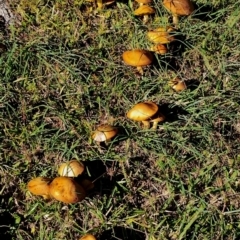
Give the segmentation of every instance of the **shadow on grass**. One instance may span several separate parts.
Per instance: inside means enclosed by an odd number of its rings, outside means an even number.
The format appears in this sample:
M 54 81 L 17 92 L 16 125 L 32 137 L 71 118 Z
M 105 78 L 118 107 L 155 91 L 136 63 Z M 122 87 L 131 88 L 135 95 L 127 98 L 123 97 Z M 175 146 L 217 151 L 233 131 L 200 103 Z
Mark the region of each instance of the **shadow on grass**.
M 104 231 L 99 238 L 99 240 L 145 240 L 146 238 L 145 234 L 141 232 L 132 229 L 121 227 L 114 227 L 114 228 Z
M 5 240 L 9 240 L 13 239 L 13 235 L 10 232 L 10 228 L 15 224 L 15 220 L 14 219 L 10 213 L 4 209 L 3 210 L 1 205 L 0 208 L 0 239 Z M 7 202 L 10 197 L 11 196 L 1 196 L 1 201 L 4 202 L 6 201 Z
M 216 11 L 218 10 L 211 5 L 203 4 L 205 5 L 199 4 L 195 4 L 195 9 L 196 9 L 194 13 L 193 18 L 195 18 L 205 22 L 207 22 L 214 19 L 214 13 L 218 12 Z
M 161 104 L 159 107 L 161 113 L 166 116 L 166 122 L 172 122 L 177 121 L 179 120 L 181 115 L 187 115 L 189 114 L 186 110 L 179 106 L 173 106 L 172 104 L 166 103 L 165 104 Z
M 103 161 L 99 160 L 93 160 L 95 161 L 90 161 L 85 163 L 85 170 L 83 174 L 77 178 L 77 181 L 81 181 L 81 179 L 87 179 L 93 182 L 94 184 L 94 188 L 90 191 L 89 192 L 89 197 L 93 197 L 93 199 L 96 194 L 105 195 L 110 195 L 115 187 L 118 186 L 117 182 L 124 178 L 122 174 L 116 176 L 114 170 L 113 170 L 111 165 L 107 164 L 104 164 Z M 123 196 L 123 190 L 120 189 L 122 188 L 118 188 L 118 193 Z
M 191 79 L 187 81 L 185 81 L 186 87 L 187 85 L 187 89 L 190 89 L 188 90 L 193 91 L 199 87 L 200 83 L 197 79 Z

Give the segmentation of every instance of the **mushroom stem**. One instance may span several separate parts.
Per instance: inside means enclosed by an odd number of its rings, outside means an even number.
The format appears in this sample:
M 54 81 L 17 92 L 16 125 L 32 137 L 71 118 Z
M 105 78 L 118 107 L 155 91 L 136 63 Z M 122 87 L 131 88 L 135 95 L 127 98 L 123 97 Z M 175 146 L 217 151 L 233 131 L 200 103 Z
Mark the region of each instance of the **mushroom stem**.
M 146 24 L 147 23 L 149 19 L 149 15 L 148 14 L 144 14 L 146 15 L 143 15 L 143 23 Z
M 143 68 L 141 66 L 137 66 L 137 70 L 142 76 L 143 74 Z
M 176 25 L 178 25 L 179 21 L 179 19 L 178 15 L 173 14 L 173 23 Z
M 150 127 L 150 122 L 148 121 L 142 121 L 143 125 L 144 130 L 145 129 L 149 129 Z
M 157 129 L 158 122 L 153 122 L 153 124 L 152 129 L 155 130 Z

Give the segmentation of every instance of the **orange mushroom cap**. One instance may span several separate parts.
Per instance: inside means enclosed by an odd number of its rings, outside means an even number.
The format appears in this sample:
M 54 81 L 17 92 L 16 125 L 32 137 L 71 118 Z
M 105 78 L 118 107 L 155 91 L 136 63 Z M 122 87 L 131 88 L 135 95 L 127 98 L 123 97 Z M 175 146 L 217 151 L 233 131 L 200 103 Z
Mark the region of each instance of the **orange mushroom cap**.
M 84 199 L 86 195 L 86 193 L 83 187 L 77 183 L 74 179 L 67 177 L 60 176 L 62 177 L 57 177 L 51 182 L 49 186 L 49 190 L 50 196 L 51 196 L 57 200 L 66 203 L 75 203 L 80 201 Z
M 161 44 L 157 44 L 157 45 L 152 46 L 150 50 L 158 54 L 163 55 L 167 53 L 168 51 L 167 47 L 165 45 Z
M 150 119 L 158 112 L 158 108 L 157 104 L 156 104 L 152 102 L 144 102 L 136 104 L 133 108 L 128 111 L 127 116 L 130 119 L 137 121 L 145 121 Z
M 95 238 L 96 237 L 91 234 L 87 234 L 85 235 L 78 240 L 98 240 Z
M 27 188 L 32 194 L 37 195 L 43 196 L 44 198 L 48 198 L 49 196 L 49 184 L 52 180 L 52 179 L 44 177 L 38 177 L 29 181 L 27 185 Z
M 175 40 L 175 37 L 172 35 L 171 34 L 175 29 L 171 27 L 165 27 L 167 28 L 161 27 L 158 28 L 147 32 L 147 36 L 150 41 L 157 44 L 167 44 Z
M 102 125 L 98 127 L 96 131 L 93 132 L 92 137 L 95 141 L 99 142 L 103 142 L 109 140 L 115 136 L 116 136 L 118 132 L 118 128 L 116 127 L 114 127 L 110 125 L 105 124 L 107 125 Z
M 152 0 L 134 0 L 140 4 L 148 4 L 152 2 Z
M 155 9 L 147 5 L 143 5 L 141 6 L 137 9 L 134 11 L 134 15 L 139 16 L 154 14 L 155 13 Z
M 141 66 L 145 66 L 150 65 L 153 61 L 153 55 L 150 51 L 138 49 L 133 50 L 125 51 L 122 56 L 124 62 L 128 65 L 134 66 L 136 67 Z
M 169 82 L 169 85 L 177 92 L 179 92 L 185 90 L 187 87 L 184 81 L 183 82 L 180 78 L 176 77 L 178 78 L 175 78 Z

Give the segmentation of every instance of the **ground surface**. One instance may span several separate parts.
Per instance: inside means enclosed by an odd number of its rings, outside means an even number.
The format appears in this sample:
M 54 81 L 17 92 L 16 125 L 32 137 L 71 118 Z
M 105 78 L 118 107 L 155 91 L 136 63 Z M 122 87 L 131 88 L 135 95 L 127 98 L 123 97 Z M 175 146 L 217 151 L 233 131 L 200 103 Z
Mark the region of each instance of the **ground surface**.
M 42 239 L 77 239 L 86 232 L 94 234 L 100 239 L 147 239 L 151 240 L 174 239 L 240 239 L 240 173 L 240 147 L 239 143 L 240 127 L 240 69 L 240 23 L 240 2 L 235 0 L 194 0 L 196 10 L 192 17 L 181 18 L 176 34 L 177 41 L 169 45 L 169 53 L 165 56 L 155 55 L 154 65 L 144 68 L 143 76 L 138 75 L 134 68 L 124 65 L 121 56 L 123 51 L 135 48 L 147 49 L 151 46 L 146 37 L 147 30 L 171 24 L 172 17 L 162 6 L 160 1 L 152 2 L 157 12 L 146 24 L 132 14 L 138 5 L 131 1 L 119 1 L 99 12 L 91 2 L 72 0 L 38 1 L 12 0 L 10 7 L 15 16 L 15 24 L 7 27 L 4 21 L 0 22 L 1 55 L 0 60 L 0 146 L 0 233 L 1 239 Z M 68 205 L 34 196 L 27 191 L 26 184 L 30 179 L 39 176 L 56 177 L 59 164 L 72 159 L 83 161 L 87 169 L 85 176 L 95 181 L 95 187 L 82 202 Z M 157 131 L 143 130 L 139 124 L 126 119 L 126 112 L 136 103 L 148 100 L 156 102 L 166 117 L 166 121 L 158 126 Z M 109 122 L 120 128 L 120 134 L 106 147 L 100 147 L 91 140 L 91 133 L 99 125 Z M 168 85 L 168 81 L 177 76 L 187 82 L 187 90 L 176 94 Z

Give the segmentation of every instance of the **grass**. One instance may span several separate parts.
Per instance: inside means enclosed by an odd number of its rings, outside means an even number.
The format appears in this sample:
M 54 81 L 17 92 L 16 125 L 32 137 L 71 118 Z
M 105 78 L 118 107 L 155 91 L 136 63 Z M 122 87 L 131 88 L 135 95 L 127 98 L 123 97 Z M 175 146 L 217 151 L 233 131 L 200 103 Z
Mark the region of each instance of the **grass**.
M 134 48 L 149 48 L 151 44 L 146 39 L 146 31 L 162 25 L 170 25 L 171 16 L 156 0 L 153 5 L 158 13 L 145 25 L 131 13 L 137 7 L 134 2 L 118 1 L 102 11 L 96 11 L 91 2 L 77 1 L 37 1 L 13 0 L 10 5 L 17 18 L 15 24 L 1 30 L 0 39 L 7 49 L 0 55 L 0 109 L 1 152 L 0 159 L 0 236 L 4 239 L 50 239 L 76 239 L 88 232 L 103 240 L 118 239 L 155 240 L 172 239 L 238 239 L 240 235 L 240 213 L 239 174 L 240 160 L 239 137 L 240 132 L 239 107 L 240 78 L 239 63 L 240 46 L 239 3 L 233 0 L 195 1 L 196 11 L 194 15 L 180 20 L 177 43 L 169 46 L 170 52 L 167 56 L 157 56 L 153 65 L 144 69 L 144 76 L 139 76 L 132 67 L 124 65 L 121 58 L 122 51 Z M 25 185 L 31 179 L 38 176 L 56 177 L 58 164 L 74 158 L 83 161 L 88 170 L 88 177 L 95 180 L 95 187 L 85 200 L 76 204 L 68 205 L 53 201 L 46 201 L 29 193 Z M 166 116 L 166 121 L 158 127 L 156 132 L 144 130 L 136 123 L 125 118 L 126 111 L 136 103 L 148 100 L 156 102 Z M 121 128 L 120 135 L 109 144 L 107 148 L 102 149 L 91 140 L 91 133 L 98 125 L 112 121 Z M 186 81 L 188 89 L 180 93 L 174 93 L 166 83 L 177 76 Z

